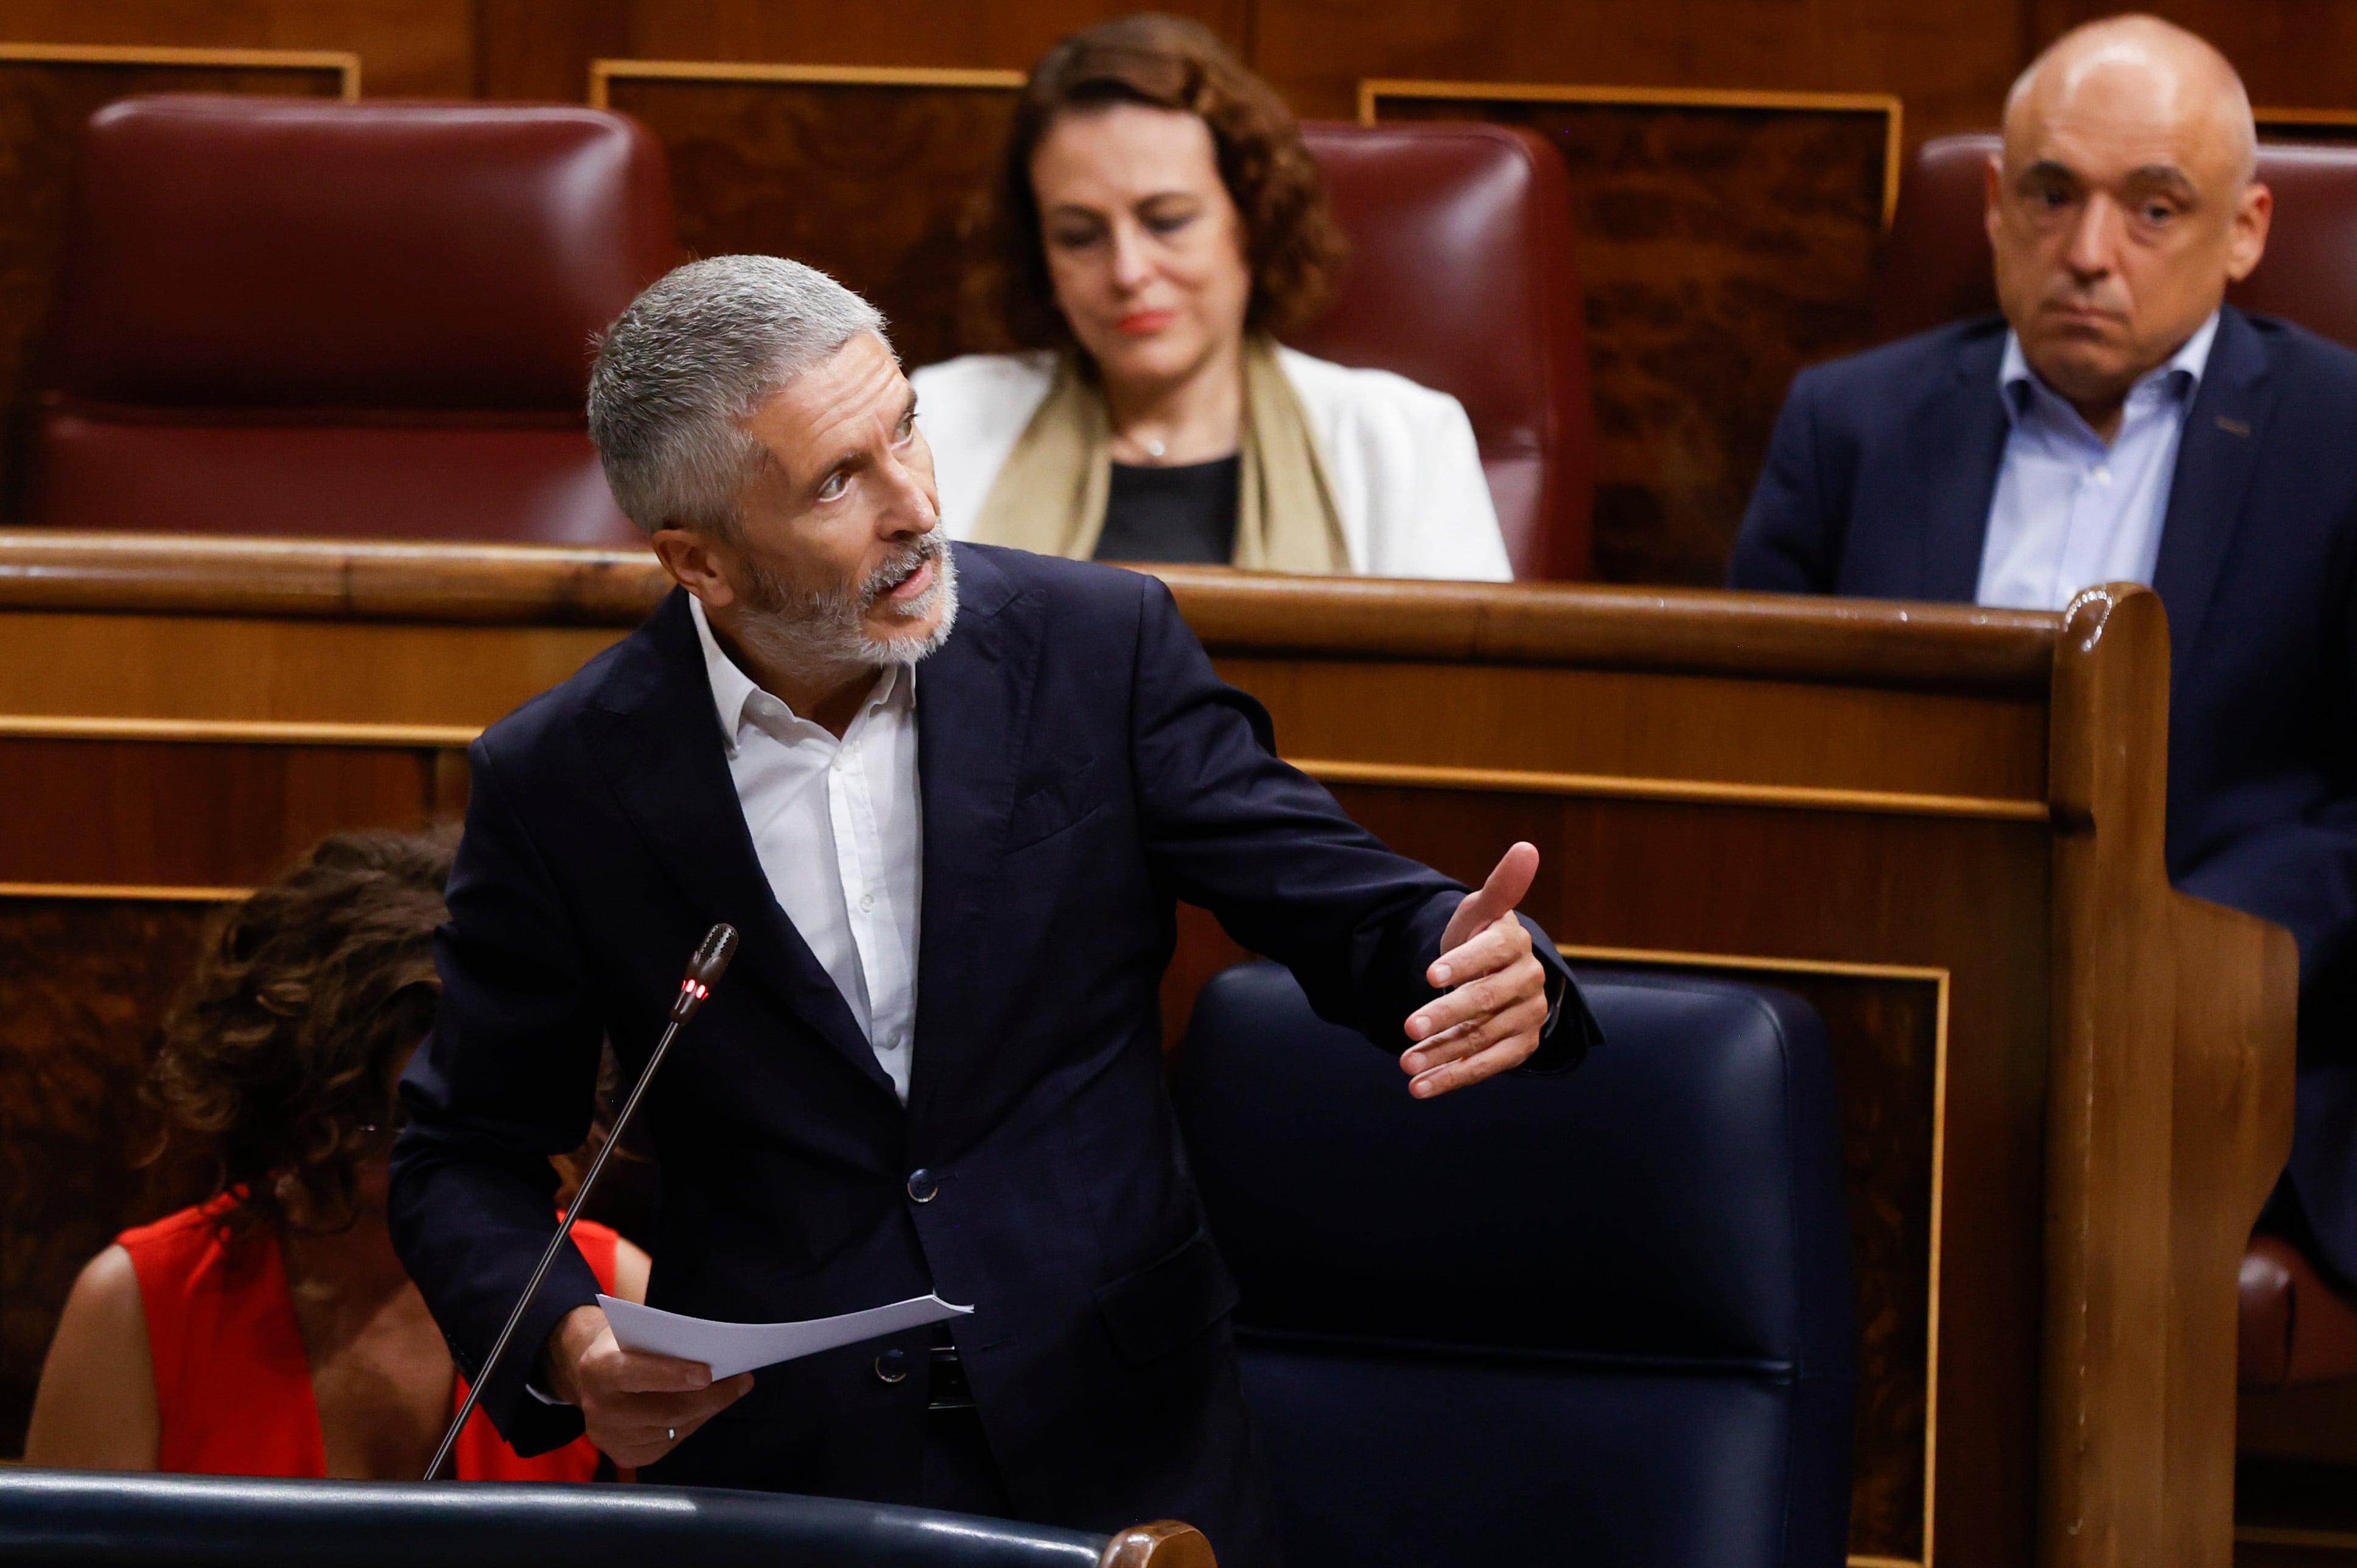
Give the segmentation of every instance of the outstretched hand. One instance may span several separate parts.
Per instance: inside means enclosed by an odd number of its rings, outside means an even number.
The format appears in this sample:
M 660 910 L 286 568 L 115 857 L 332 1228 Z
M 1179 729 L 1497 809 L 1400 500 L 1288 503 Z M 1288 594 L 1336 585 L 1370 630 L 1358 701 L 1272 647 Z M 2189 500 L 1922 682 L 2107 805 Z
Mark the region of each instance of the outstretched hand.
M 1400 1058 L 1414 1094 L 1424 1099 L 1463 1087 L 1519 1065 L 1537 1049 L 1547 1014 L 1545 972 L 1515 911 L 1534 879 L 1540 858 L 1534 845 L 1519 842 L 1511 846 L 1481 887 L 1463 899 L 1445 929 L 1439 956 L 1426 972 L 1428 984 L 1446 993 L 1409 1016 L 1405 1033 L 1416 1043 Z

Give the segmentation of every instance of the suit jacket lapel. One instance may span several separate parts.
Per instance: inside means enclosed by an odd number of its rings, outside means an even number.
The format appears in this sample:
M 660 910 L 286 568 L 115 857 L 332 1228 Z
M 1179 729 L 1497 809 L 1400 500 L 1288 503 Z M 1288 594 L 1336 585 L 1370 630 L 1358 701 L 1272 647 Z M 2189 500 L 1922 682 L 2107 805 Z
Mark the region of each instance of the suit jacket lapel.
M 2172 670 L 2185 670 L 2209 609 L 2221 567 L 2244 510 L 2274 397 L 2265 344 L 2238 311 L 2228 306 L 2222 311 L 2207 364 L 2182 431 L 2152 586 L 2160 594 L 2171 626 Z
M 1988 517 L 2010 427 L 1996 381 L 2006 334 L 1996 329 L 1966 339 L 1949 375 L 1934 385 L 1915 410 L 1916 437 L 1909 446 L 1922 456 L 1914 473 L 1917 500 L 1913 514 L 1921 519 L 1916 596 L 1926 600 L 1971 602 L 1975 598 Z
M 939 1105 L 960 1071 L 964 1034 L 955 1026 L 978 954 L 985 946 L 990 890 L 999 873 L 1013 807 L 1041 639 L 1039 600 L 1014 596 L 1011 585 L 980 552 L 960 548 L 957 554 L 961 604 L 954 633 L 942 650 L 918 667 L 919 760 L 923 830 L 917 1020 L 912 1061 L 911 1110 Z
M 742 941 L 731 978 L 748 971 L 888 1096 L 893 1089 L 842 995 L 778 903 L 756 854 L 727 767 L 708 680 L 683 590 L 674 590 L 638 635 L 619 650 L 616 664 L 578 721 L 587 749 L 624 810 L 686 894 L 702 922 L 726 921 L 737 929 Z

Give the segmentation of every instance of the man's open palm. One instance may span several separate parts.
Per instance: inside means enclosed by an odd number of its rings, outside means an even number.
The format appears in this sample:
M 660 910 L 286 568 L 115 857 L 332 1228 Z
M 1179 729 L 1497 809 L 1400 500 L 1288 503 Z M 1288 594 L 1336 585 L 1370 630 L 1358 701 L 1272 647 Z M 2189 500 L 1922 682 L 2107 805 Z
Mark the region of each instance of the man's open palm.
M 1463 899 L 1445 929 L 1439 956 L 1426 972 L 1426 983 L 1445 993 L 1407 1018 L 1405 1032 L 1416 1043 L 1401 1057 L 1403 1069 L 1412 1076 L 1411 1093 L 1426 1098 L 1470 1084 L 1519 1065 L 1536 1050 L 1547 1013 L 1544 969 L 1515 911 L 1534 879 L 1540 858 L 1534 844 L 1518 843 L 1511 846 L 1481 887 Z

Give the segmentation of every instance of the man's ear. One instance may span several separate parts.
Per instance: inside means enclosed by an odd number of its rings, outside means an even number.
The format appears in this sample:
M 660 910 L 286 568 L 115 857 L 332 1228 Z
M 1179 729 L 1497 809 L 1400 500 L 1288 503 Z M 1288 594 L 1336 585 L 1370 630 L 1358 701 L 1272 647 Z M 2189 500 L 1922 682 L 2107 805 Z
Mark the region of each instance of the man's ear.
M 726 569 L 733 564 L 733 554 L 726 545 L 703 532 L 673 527 L 658 530 L 651 537 L 651 545 L 670 575 L 710 609 L 723 607 L 732 603 L 736 596 Z
M 2227 273 L 2229 282 L 2238 282 L 2248 276 L 2262 258 L 2271 224 L 2272 193 L 2266 186 L 2255 182 L 2244 188 L 2232 219 Z

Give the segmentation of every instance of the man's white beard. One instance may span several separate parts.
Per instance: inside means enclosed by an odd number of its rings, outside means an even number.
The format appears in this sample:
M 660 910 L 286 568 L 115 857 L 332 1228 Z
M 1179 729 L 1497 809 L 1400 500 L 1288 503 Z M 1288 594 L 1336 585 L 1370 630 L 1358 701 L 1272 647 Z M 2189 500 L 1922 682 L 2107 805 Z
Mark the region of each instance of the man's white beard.
M 958 606 L 954 557 L 945 536 L 938 531 L 929 532 L 858 584 L 831 590 L 791 591 L 747 559 L 746 609 L 732 630 L 748 652 L 763 664 L 817 675 L 843 670 L 878 670 L 892 664 L 912 665 L 942 649 L 951 634 Z M 935 580 L 917 599 L 888 607 L 897 618 L 920 622 L 940 606 L 939 621 L 926 637 L 881 639 L 868 635 L 866 617 L 886 596 L 928 561 L 933 564 Z

